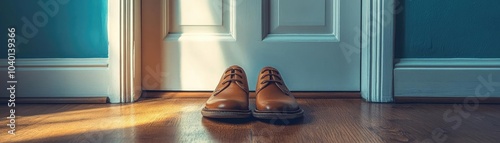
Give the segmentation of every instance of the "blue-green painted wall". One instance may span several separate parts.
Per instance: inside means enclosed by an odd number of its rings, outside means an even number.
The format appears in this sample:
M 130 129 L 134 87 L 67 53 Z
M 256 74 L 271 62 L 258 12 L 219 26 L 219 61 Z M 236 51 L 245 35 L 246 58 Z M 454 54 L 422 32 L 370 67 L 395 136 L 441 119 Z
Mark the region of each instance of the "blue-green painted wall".
M 403 10 L 402 12 L 396 15 L 396 48 L 395 53 L 396 58 L 500 58 L 500 0 L 400 0 Z
M 0 6 L 0 34 L 0 47 L 6 48 L 7 44 L 7 27 L 16 27 L 17 41 L 16 58 L 108 58 L 107 21 L 107 0 L 4 0 Z M 0 58 L 6 58 L 7 50 L 0 50 Z

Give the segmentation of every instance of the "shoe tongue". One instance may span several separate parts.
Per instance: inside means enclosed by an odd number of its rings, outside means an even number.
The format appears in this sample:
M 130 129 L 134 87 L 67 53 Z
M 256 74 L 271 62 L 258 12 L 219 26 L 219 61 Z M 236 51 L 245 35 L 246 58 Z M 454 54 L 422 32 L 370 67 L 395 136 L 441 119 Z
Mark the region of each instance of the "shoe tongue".
M 275 71 L 269 70 L 267 71 L 265 71 L 263 75 L 266 75 L 263 79 L 264 80 L 273 80 L 276 78 L 272 75 L 277 73 L 273 72 Z M 269 74 L 268 76 L 267 74 Z
M 268 75 L 266 76 L 262 79 L 263 81 L 266 80 L 276 80 L 278 79 L 274 76 L 276 73 L 276 72 L 272 70 L 267 70 L 269 71 L 265 71 L 263 75 Z M 278 88 L 279 90 L 279 88 L 276 82 L 269 82 L 267 86 L 273 86 L 273 88 Z
M 284 83 L 279 84 L 277 83 L 273 83 L 267 86 L 273 86 L 271 87 L 276 88 L 280 90 L 284 93 L 288 95 L 290 94 L 290 92 L 288 88 L 284 85 Z M 268 77 L 270 78 L 269 79 L 282 81 L 280 80 L 282 79 L 275 77 L 278 76 L 280 75 L 276 72 L 278 71 L 271 70 L 268 72 L 273 73 L 273 75 Z M 275 75 L 277 76 L 274 76 Z
M 245 79 L 241 76 L 245 76 L 244 75 L 240 70 L 236 69 L 234 70 L 232 70 L 231 73 L 235 73 L 235 75 L 231 75 L 231 78 L 234 79 L 241 80 L 242 81 Z
M 246 84 L 245 86 L 246 82 L 245 75 L 243 74 L 243 70 L 239 69 L 234 69 L 236 70 L 232 70 L 231 72 L 236 74 L 238 75 L 232 75 L 231 78 L 237 80 L 242 81 L 240 82 L 233 81 L 231 84 L 233 86 L 237 86 L 246 91 L 248 91 Z M 239 75 L 241 76 L 238 76 Z

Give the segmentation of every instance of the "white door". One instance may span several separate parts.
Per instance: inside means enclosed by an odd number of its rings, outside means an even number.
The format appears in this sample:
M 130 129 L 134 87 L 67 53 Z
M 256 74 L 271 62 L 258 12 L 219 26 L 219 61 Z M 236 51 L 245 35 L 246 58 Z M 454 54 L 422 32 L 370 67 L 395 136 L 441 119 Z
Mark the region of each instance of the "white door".
M 289 88 L 293 91 L 360 91 L 360 53 L 351 48 L 359 46 L 360 26 L 360 12 L 361 4 L 360 0 L 143 0 L 142 10 L 143 24 L 143 46 L 142 81 L 144 90 L 197 91 L 209 91 L 214 89 L 224 70 L 231 65 L 239 65 L 245 69 L 249 80 L 250 90 L 255 88 L 258 72 L 263 66 L 272 66 L 280 70 Z

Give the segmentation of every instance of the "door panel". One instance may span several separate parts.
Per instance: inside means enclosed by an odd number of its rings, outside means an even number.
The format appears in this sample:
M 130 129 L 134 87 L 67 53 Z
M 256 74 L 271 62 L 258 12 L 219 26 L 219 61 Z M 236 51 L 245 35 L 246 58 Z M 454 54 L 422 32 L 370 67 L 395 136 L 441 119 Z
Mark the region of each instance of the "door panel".
M 273 0 L 271 1 L 263 1 L 264 7 L 263 5 L 264 10 L 268 9 L 269 12 L 265 11 L 263 12 L 265 19 L 263 19 L 264 26 L 270 26 L 264 30 L 269 29 L 268 31 L 263 31 L 265 35 L 264 41 L 275 41 L 298 42 L 338 42 L 339 40 L 337 36 L 339 27 L 339 0 L 313 0 L 309 1 L 297 0 Z M 266 15 L 269 15 L 267 19 Z
M 225 6 L 223 8 L 223 0 L 171 0 L 168 8 L 169 12 L 170 21 L 169 32 L 169 37 L 176 34 L 199 33 L 228 33 L 230 29 L 229 25 L 230 20 L 227 11 L 229 11 L 229 7 Z M 226 4 L 230 0 L 225 0 Z
M 329 34 L 333 33 L 333 29 L 337 30 L 338 22 L 336 19 L 334 22 L 333 18 L 338 18 L 338 1 L 328 0 L 312 0 L 308 1 L 298 0 L 273 0 L 265 3 L 270 5 L 270 29 L 269 33 L 272 34 Z
M 281 71 L 289 88 L 294 91 L 360 91 L 360 57 L 359 53 L 348 55 L 344 54 L 342 45 L 359 45 L 359 30 L 355 30 L 360 24 L 360 0 L 210 0 L 172 0 L 168 1 L 152 0 L 145 0 L 143 4 L 143 86 L 144 90 L 208 91 L 213 90 L 225 68 L 234 64 L 242 66 L 247 73 L 251 90 L 255 88 L 258 72 L 263 66 L 273 66 Z

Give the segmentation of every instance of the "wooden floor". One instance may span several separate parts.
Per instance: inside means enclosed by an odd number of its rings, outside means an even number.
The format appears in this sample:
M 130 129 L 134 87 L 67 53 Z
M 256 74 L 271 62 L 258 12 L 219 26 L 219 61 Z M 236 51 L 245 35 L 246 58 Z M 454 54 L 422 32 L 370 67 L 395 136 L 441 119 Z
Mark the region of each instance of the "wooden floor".
M 240 142 L 367 142 L 432 142 L 432 140 L 448 142 L 500 142 L 500 105 L 483 104 L 470 108 L 461 108 L 461 105 L 447 104 L 382 104 L 366 103 L 358 99 L 299 99 L 298 101 L 306 112 L 304 118 L 297 120 L 258 120 L 254 119 L 238 120 L 212 120 L 201 117 L 200 108 L 206 99 L 202 98 L 167 99 L 163 98 L 148 98 L 132 104 L 18 104 L 16 110 L 16 136 L 7 134 L 7 105 L 0 107 L 1 125 L 0 142 L 103 142 L 107 143 L 118 142 L 229 142 L 233 143 Z

